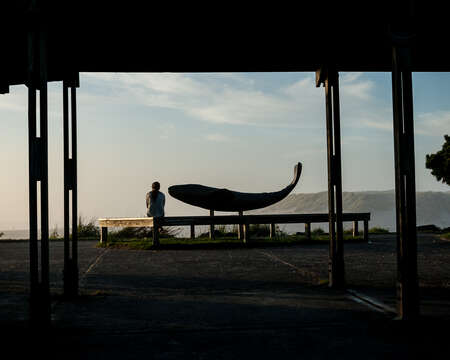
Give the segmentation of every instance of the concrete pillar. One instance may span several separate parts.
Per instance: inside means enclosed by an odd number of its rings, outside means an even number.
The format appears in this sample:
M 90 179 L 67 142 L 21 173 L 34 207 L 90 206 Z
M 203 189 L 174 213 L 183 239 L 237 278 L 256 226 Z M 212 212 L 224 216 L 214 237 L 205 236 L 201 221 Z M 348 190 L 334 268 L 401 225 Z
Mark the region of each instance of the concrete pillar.
M 396 205 L 397 249 L 397 307 L 399 318 L 404 319 L 411 319 L 419 317 L 419 291 L 417 265 L 417 245 L 416 212 L 415 163 L 414 147 L 413 106 L 413 94 L 411 64 L 411 51 L 402 34 L 400 40 L 397 44 L 393 33 L 394 44 L 393 49 L 393 62 L 392 79 L 394 138 Z
M 316 72 L 316 86 L 318 87 L 323 83 L 325 87 L 326 108 L 327 146 L 328 172 L 328 190 L 330 246 L 329 247 L 329 286 L 335 288 L 343 288 L 345 285 L 345 270 L 344 266 L 342 208 L 342 186 L 341 163 L 340 115 L 339 86 L 338 71 L 331 66 L 325 66 Z

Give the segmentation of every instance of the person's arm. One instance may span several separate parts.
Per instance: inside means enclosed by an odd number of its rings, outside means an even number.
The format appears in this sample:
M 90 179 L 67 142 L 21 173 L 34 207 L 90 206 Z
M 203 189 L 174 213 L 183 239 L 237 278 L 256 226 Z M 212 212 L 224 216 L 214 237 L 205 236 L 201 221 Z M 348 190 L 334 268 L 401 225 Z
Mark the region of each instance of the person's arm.
M 149 207 L 149 193 L 147 193 L 146 196 L 146 209 L 150 208 Z

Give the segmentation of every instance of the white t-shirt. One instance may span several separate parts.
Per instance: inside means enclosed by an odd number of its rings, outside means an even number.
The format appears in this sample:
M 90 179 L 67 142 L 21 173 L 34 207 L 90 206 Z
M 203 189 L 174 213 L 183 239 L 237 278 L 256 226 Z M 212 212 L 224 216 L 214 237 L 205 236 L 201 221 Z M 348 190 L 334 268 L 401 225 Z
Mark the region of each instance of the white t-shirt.
M 146 196 L 147 216 L 152 217 L 162 217 L 164 216 L 165 196 L 162 192 L 158 191 L 155 201 L 151 196 L 151 192 L 147 192 Z

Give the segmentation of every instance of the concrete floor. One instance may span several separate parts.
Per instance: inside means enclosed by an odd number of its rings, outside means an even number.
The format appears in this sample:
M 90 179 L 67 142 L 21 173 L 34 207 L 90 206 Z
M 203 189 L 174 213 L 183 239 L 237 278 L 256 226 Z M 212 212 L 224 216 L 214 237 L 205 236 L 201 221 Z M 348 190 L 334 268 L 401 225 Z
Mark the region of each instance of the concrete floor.
M 328 249 L 326 244 L 251 248 L 139 251 L 104 249 L 96 248 L 94 242 L 79 242 L 81 296 L 75 301 L 62 301 L 59 295 L 62 289 L 63 243 L 51 242 L 51 284 L 54 297 L 52 308 L 52 329 L 47 332 L 32 330 L 27 325 L 28 273 L 28 242 L 0 242 L 0 322 L 3 353 L 22 355 L 29 351 L 61 359 L 121 359 L 125 358 L 174 359 L 309 358 L 313 359 L 342 358 L 391 359 L 437 357 L 450 350 L 447 340 L 450 303 L 450 244 L 431 236 L 419 236 L 419 269 L 422 297 L 422 319 L 414 324 L 393 320 L 394 314 L 384 310 L 395 306 L 395 243 L 393 235 L 372 237 L 373 244 L 352 243 L 345 246 L 346 271 L 348 287 L 383 304 L 386 308 L 378 308 L 356 298 L 347 291 L 335 291 L 326 287 Z

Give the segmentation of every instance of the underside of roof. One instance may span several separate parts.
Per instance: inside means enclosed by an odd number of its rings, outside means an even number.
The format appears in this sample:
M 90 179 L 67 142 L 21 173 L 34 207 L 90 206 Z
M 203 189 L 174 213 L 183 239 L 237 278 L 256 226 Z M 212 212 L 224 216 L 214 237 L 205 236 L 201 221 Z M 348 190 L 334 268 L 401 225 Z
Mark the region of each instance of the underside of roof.
M 392 71 L 392 45 L 400 43 L 411 47 L 412 71 L 450 71 L 450 56 L 447 47 L 450 31 L 443 12 L 439 10 L 439 2 L 427 1 L 412 1 L 332 2 L 304 2 L 291 5 L 257 5 L 253 7 L 230 3 L 192 6 L 166 5 L 143 5 L 142 1 L 131 0 L 120 2 L 86 0 L 60 1 L 15 0 L 2 2 L 1 11 L 5 20 L 1 35 L 0 86 L 27 83 L 28 35 L 31 31 L 44 31 L 47 41 L 48 81 L 63 80 L 68 73 L 79 72 L 183 72 L 314 71 L 326 64 L 331 64 L 339 71 Z

